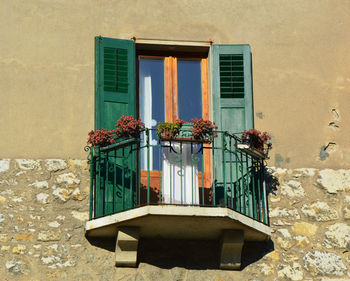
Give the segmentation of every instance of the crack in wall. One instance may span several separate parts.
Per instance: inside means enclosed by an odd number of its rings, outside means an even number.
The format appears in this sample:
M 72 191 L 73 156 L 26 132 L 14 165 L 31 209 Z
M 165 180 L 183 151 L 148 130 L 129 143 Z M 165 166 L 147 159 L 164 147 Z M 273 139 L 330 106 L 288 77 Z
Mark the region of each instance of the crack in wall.
M 338 130 L 339 129 L 339 125 L 334 122 L 331 122 L 327 125 L 330 127 L 335 130 Z
M 340 116 L 337 110 L 338 109 L 333 108 L 331 112 L 332 112 L 333 118 L 335 120 L 339 120 Z
M 329 143 L 325 146 L 322 146 L 320 151 L 320 155 L 319 156 L 321 161 L 322 161 L 326 160 L 329 156 L 329 152 L 330 153 L 336 152 L 335 151 L 337 147 L 337 144 L 334 142 L 327 142 Z

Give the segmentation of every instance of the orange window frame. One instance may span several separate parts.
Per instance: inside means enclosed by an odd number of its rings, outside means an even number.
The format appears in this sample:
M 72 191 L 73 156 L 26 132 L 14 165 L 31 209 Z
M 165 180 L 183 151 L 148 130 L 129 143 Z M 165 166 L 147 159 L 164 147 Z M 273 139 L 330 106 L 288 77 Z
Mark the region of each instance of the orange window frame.
M 208 120 L 210 117 L 209 101 L 208 62 L 208 58 L 173 56 L 157 56 L 139 55 L 138 60 L 142 58 L 149 58 L 164 59 L 164 78 L 165 122 L 175 122 L 178 118 L 178 101 L 177 68 L 177 59 L 192 60 L 197 60 L 201 61 L 202 101 L 202 118 Z M 204 154 L 204 187 L 210 187 L 211 183 L 211 154 L 209 149 L 204 149 L 203 156 Z M 150 171 L 150 176 L 156 183 L 160 173 L 159 171 Z M 141 178 L 147 177 L 147 171 L 141 171 Z M 202 172 L 199 172 L 199 182 L 202 182 Z M 210 144 L 204 144 L 204 147 L 210 147 Z

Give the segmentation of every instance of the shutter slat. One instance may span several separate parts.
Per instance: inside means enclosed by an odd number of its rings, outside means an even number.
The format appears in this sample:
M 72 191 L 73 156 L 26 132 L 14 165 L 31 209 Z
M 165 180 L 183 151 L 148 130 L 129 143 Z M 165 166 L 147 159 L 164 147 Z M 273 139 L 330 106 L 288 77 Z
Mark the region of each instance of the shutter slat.
M 108 47 L 104 47 L 103 61 L 104 69 L 103 67 L 104 79 L 104 91 L 115 92 L 128 93 L 128 49 L 121 49 Z
M 244 73 L 243 54 L 237 54 L 233 55 L 221 54 L 219 57 L 220 89 L 220 98 L 244 98 L 244 91 L 245 93 L 244 84 Z

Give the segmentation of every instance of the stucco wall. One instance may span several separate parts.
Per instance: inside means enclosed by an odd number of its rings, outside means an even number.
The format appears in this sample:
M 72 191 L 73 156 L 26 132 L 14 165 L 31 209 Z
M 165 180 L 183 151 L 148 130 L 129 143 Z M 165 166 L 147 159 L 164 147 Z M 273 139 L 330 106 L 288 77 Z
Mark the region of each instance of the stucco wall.
M 136 37 L 181 40 L 212 40 L 216 43 L 247 43 L 251 45 L 253 60 L 255 123 L 257 128 L 268 131 L 272 134 L 274 143 L 270 164 L 282 167 L 324 167 L 337 168 L 350 166 L 349 124 L 350 116 L 350 77 L 349 73 L 350 57 L 350 38 L 347 33 L 350 28 L 350 4 L 348 0 L 328 1 L 257 1 L 198 1 L 166 1 L 162 0 L 140 1 L 80 1 L 36 0 L 24 1 L 1 1 L 0 29 L 3 41 L 0 45 L 0 126 L 1 130 L 0 147 L 0 157 L 21 158 L 25 157 L 36 158 L 85 158 L 84 148 L 88 130 L 93 129 L 94 87 L 94 53 L 93 38 L 97 35 L 115 38 L 127 38 Z

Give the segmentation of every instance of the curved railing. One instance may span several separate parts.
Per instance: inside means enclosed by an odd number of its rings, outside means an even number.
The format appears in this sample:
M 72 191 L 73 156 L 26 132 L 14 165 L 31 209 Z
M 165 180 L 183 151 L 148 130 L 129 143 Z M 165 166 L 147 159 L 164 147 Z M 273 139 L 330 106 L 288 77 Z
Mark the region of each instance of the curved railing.
M 187 129 L 182 131 L 177 139 L 158 139 L 155 129 L 146 129 L 138 139 L 117 140 L 117 143 L 101 148 L 90 149 L 90 172 L 91 176 L 90 209 L 90 219 L 101 217 L 146 205 L 187 205 L 212 207 L 226 207 L 267 225 L 269 224 L 267 199 L 264 175 L 265 168 L 263 155 L 247 149 L 240 149 L 241 139 L 227 132 L 218 132 L 217 137 L 210 142 L 195 140 L 191 137 L 191 132 Z

